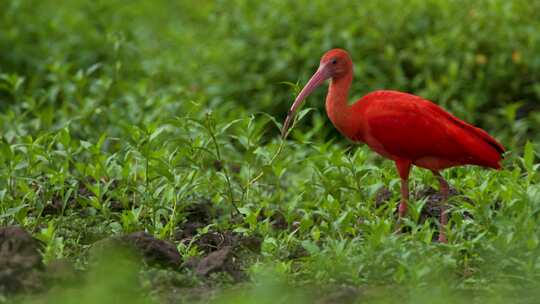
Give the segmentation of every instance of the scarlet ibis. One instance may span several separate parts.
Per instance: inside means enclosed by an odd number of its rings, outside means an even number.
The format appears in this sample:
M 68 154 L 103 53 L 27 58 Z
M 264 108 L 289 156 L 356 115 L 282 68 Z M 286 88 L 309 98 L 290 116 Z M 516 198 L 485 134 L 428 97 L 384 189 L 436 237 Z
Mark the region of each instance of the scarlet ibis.
M 397 91 L 381 90 L 367 94 L 352 105 L 348 104 L 348 96 L 353 76 L 353 66 L 352 59 L 346 51 L 341 49 L 332 49 L 323 55 L 317 70 L 296 98 L 291 107 L 282 129 L 282 138 L 287 136 L 289 126 L 296 111 L 308 95 L 326 80 L 331 79 L 326 99 L 326 110 L 329 118 L 338 131 L 354 142 L 363 142 L 380 155 L 394 161 L 401 180 L 401 199 L 398 210 L 400 220 L 405 216 L 409 199 L 408 176 L 412 165 L 431 170 L 440 183 L 441 203 L 439 241 L 446 243 L 445 227 L 447 220 L 446 202 L 449 194 L 449 185 L 440 173 L 443 169 L 464 165 L 476 165 L 500 170 L 502 155 L 505 151 L 504 147 L 485 131 L 457 118 L 437 105 L 421 97 Z

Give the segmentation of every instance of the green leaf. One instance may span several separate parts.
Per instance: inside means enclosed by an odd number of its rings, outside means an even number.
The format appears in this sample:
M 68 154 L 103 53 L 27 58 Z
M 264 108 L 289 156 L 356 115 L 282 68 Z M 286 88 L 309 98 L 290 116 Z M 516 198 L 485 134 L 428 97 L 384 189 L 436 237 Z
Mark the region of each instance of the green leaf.
M 535 153 L 533 145 L 530 141 L 527 141 L 526 146 L 525 144 L 523 159 L 525 169 L 526 169 L 529 173 L 533 171 L 533 168 Z
M 303 242 L 302 240 L 302 247 L 308 251 L 311 256 L 318 254 L 320 251 L 319 247 L 313 242 L 308 240 L 304 240 Z
M 68 128 L 64 128 L 59 132 L 60 142 L 64 147 L 64 148 L 68 148 L 71 141 L 71 136 L 69 131 Z
M 13 156 L 12 150 L 10 145 L 3 137 L 2 140 L 0 142 L 0 154 L 7 160 L 11 159 Z

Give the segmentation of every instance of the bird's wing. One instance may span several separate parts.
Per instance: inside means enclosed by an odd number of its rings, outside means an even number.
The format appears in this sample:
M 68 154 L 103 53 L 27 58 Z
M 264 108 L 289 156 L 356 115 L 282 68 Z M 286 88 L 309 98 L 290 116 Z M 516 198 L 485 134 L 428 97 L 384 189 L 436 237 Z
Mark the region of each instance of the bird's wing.
M 413 160 L 429 157 L 433 157 L 459 163 L 468 163 L 492 166 L 500 160 L 500 155 L 504 149 L 484 131 L 468 124 L 458 119 L 434 104 L 417 96 L 398 92 L 392 92 L 379 97 L 371 95 L 369 105 L 365 112 L 365 118 L 369 134 L 391 155 L 395 157 Z
M 494 149 L 500 154 L 503 154 L 505 151 L 505 147 L 492 137 L 484 130 L 476 127 L 460 119 L 445 111 L 441 108 L 433 103 L 429 102 L 431 106 L 430 105 L 430 110 L 441 117 L 443 117 L 453 124 L 469 134 L 475 136 L 489 145 Z

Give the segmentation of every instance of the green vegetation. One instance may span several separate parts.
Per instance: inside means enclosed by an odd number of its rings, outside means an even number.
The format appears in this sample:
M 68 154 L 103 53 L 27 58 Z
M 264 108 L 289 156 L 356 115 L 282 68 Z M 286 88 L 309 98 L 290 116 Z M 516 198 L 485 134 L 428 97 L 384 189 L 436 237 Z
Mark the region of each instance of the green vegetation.
M 140 287 L 148 298 L 135 296 L 131 301 L 166 302 L 185 298 L 171 295 L 172 291 L 205 294 L 217 301 L 252 302 L 277 297 L 309 301 L 339 292 L 368 302 L 407 301 L 412 303 L 481 302 L 531 301 L 540 286 L 540 177 L 538 159 L 540 126 L 540 3 L 522 0 L 510 1 L 359 1 L 358 5 L 347 1 L 207 1 L 195 6 L 189 1 L 61 1 L 13 0 L 0 3 L 0 226 L 21 225 L 44 244 L 42 252 L 45 265 L 65 257 L 88 277 L 72 291 L 56 287 L 41 296 L 21 300 L 74 303 L 85 298 L 89 304 L 117 299 Z M 323 110 L 324 89 L 318 90 L 300 116 L 302 120 L 284 142 L 279 137 L 279 126 L 298 88 L 315 69 L 321 54 L 334 46 L 349 49 L 356 65 L 353 98 L 379 88 L 404 90 L 434 100 L 453 113 L 488 130 L 509 149 L 502 172 L 470 167 L 450 169 L 443 174 L 458 193 L 451 198 L 449 245 L 432 242 L 437 233 L 437 219 L 429 215 L 437 183 L 430 172 L 414 169 L 411 176 L 412 204 L 403 234 L 394 234 L 396 205 L 399 199 L 399 180 L 392 163 L 382 159 L 364 146 L 353 146 L 335 133 Z M 200 277 L 186 266 L 163 270 L 156 266 L 118 267 L 119 261 L 93 267 L 89 257 L 96 240 L 143 230 L 158 238 L 173 242 L 184 261 L 209 254 L 199 240 L 210 233 L 260 240 L 260 250 L 235 250 L 236 267 L 242 271 L 241 280 L 227 271 Z M 178 237 L 192 221 L 193 206 L 202 206 L 209 216 L 189 239 Z M 0 290 L 0 302 L 9 300 Z M 113 284 L 124 279 L 127 286 Z

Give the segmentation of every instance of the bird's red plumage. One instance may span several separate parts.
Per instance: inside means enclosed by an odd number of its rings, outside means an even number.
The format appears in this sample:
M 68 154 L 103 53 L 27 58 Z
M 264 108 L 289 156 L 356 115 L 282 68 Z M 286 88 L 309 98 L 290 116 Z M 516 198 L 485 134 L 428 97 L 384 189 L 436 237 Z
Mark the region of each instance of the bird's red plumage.
M 415 95 L 394 91 L 376 91 L 365 96 L 351 106 L 351 112 L 355 113 L 349 119 L 349 127 L 342 133 L 351 139 L 365 142 L 374 150 L 383 156 L 396 160 L 402 159 L 409 160 L 415 165 L 429 169 L 438 170 L 458 165 L 472 164 L 494 168 L 500 168 L 499 162 L 504 148 L 483 130 L 475 127 L 457 118 L 433 103 Z

